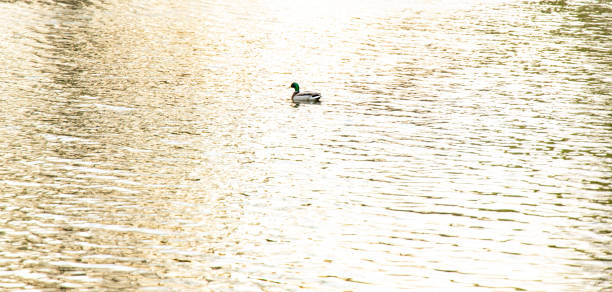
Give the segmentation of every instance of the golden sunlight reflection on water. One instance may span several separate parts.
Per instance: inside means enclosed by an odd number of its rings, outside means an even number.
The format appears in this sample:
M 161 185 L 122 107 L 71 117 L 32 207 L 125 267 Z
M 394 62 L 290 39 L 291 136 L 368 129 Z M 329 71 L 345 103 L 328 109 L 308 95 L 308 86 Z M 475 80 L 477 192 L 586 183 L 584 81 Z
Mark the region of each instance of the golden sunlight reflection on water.
M 610 289 L 610 194 L 611 166 L 609 21 L 612 9 L 608 3 L 583 1 L 464 1 L 430 0 L 404 1 L 217 1 L 33 1 L 0 2 L 0 162 L 0 290 L 190 290 L 197 291 L 306 290 L 329 291 L 361 290 L 606 291 Z M 288 85 L 295 80 L 305 89 L 323 92 L 322 104 L 292 104 Z

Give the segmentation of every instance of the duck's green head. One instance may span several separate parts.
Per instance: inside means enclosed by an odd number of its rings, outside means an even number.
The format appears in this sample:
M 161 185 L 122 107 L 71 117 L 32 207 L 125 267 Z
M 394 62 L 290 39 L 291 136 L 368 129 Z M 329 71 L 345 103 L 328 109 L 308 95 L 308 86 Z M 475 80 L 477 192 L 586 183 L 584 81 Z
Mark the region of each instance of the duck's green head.
M 299 84 L 295 82 L 293 82 L 290 86 L 290 87 L 295 89 L 296 92 L 299 92 Z

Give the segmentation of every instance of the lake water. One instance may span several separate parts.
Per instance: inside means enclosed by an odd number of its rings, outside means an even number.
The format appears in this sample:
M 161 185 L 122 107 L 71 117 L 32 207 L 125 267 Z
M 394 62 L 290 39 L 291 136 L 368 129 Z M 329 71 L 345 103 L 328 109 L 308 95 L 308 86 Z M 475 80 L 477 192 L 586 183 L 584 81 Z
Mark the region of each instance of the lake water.
M 40 1 L 0 1 L 0 290 L 181 291 L 612 291 L 612 4 L 608 1 L 413 0 L 347 1 L 220 1 L 208 0 L 144 1 L 140 0 Z M 296 81 L 305 89 L 323 92 L 321 104 L 292 104 L 290 83 Z

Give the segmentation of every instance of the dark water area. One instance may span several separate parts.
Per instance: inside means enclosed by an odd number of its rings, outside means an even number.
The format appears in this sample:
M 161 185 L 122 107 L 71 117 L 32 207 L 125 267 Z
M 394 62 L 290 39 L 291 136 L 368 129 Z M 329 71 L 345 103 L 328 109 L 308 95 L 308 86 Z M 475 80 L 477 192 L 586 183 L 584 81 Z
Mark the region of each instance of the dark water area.
M 411 1 L 183 1 L 65 1 L 0 1 L 0 290 L 54 291 L 59 289 L 86 291 L 612 291 L 612 4 L 608 1 L 415 0 Z M 321 104 L 292 104 L 290 97 L 294 80 L 304 89 L 323 92 Z

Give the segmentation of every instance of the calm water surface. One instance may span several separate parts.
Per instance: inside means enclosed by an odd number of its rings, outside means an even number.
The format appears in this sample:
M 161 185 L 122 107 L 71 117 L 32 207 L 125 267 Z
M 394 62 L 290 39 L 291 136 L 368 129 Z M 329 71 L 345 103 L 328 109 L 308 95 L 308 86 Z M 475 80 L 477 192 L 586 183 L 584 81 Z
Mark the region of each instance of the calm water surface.
M 415 0 L 411 1 L 222 1 L 208 0 L 144 1 L 140 0 L 42 1 L 0 1 L 0 289 L 15 290 L 269 291 L 303 290 L 322 291 L 612 291 L 612 4 L 608 1 Z M 325 98 L 321 104 L 292 104 L 289 99 L 293 80 L 306 90 L 320 90 Z

